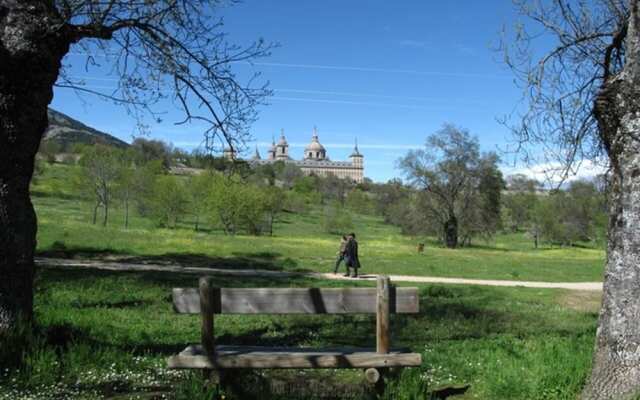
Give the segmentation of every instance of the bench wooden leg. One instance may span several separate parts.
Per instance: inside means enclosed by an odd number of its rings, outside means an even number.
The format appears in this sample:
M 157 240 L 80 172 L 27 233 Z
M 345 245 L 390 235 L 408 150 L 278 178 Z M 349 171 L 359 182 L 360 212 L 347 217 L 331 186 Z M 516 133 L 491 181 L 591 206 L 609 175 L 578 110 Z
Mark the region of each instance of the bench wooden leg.
M 202 371 L 203 377 L 204 382 L 205 380 L 205 385 L 208 386 L 219 385 L 221 382 L 221 375 L 219 370 L 205 369 L 203 369 Z
M 374 390 L 377 395 L 383 395 L 386 387 L 387 372 L 387 368 L 369 368 L 364 371 L 366 381 L 373 386 Z
M 375 384 L 381 379 L 381 375 L 377 368 L 369 368 L 365 370 L 365 378 L 369 384 Z

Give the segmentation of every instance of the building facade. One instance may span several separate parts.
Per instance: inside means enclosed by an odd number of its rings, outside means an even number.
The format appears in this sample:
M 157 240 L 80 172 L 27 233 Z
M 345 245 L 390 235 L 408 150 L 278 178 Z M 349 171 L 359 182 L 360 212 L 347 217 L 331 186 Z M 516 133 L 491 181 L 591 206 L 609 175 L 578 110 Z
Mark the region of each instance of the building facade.
M 294 159 L 289 156 L 289 145 L 286 139 L 283 130 L 277 144 L 274 140 L 267 153 L 267 157 L 263 159 L 260 154 L 257 148 L 254 155 L 249 162 L 256 165 L 261 165 L 273 163 L 280 161 L 293 164 L 299 167 L 304 174 L 308 175 L 312 174 L 325 177 L 331 175 L 344 179 L 348 179 L 359 183 L 363 182 L 364 176 L 364 156 L 360 153 L 356 142 L 353 152 L 349 155 L 349 161 L 333 161 L 328 157 L 327 152 L 323 145 L 320 142 L 315 126 L 311 141 L 304 149 L 303 158 L 299 160 Z

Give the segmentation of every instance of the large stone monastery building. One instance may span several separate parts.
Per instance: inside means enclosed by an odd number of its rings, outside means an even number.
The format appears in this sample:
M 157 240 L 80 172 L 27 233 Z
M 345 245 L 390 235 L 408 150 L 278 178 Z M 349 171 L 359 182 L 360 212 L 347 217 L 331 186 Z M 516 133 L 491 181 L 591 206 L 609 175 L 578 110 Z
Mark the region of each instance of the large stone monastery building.
M 274 140 L 265 159 L 261 157 L 257 148 L 253 157 L 249 162 L 255 164 L 267 164 L 282 161 L 286 163 L 291 163 L 297 166 L 307 175 L 312 174 L 319 176 L 324 176 L 333 175 L 339 178 L 349 179 L 358 183 L 362 183 L 364 176 L 364 171 L 363 156 L 359 151 L 356 143 L 353 151 L 349 157 L 350 161 L 334 161 L 330 160 L 324 147 L 319 140 L 315 126 L 310 144 L 305 147 L 303 157 L 301 160 L 292 159 L 289 155 L 289 145 L 284 135 L 283 131 L 278 142 Z

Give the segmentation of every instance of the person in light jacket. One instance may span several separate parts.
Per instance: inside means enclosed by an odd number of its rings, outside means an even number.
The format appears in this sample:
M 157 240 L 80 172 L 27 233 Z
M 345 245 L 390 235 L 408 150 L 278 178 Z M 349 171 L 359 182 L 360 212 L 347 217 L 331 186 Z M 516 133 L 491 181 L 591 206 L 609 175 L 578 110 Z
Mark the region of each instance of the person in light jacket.
M 338 272 L 339 267 L 342 262 L 345 261 L 345 252 L 347 243 L 347 239 L 346 235 L 343 235 L 341 239 L 340 244 L 339 250 L 337 254 L 337 257 L 334 270 L 334 274 L 337 274 Z

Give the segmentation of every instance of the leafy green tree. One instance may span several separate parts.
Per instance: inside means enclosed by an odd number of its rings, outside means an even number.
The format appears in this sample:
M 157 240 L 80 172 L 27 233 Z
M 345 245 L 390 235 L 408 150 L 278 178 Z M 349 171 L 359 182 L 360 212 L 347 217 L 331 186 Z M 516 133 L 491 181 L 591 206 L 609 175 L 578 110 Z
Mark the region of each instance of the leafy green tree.
M 408 235 L 432 235 L 440 237 L 442 232 L 440 223 L 429 218 L 427 214 L 423 210 L 430 206 L 421 203 L 433 200 L 422 192 L 407 190 L 407 194 L 397 200 L 387 207 L 385 213 L 385 220 L 390 223 L 400 227 L 402 233 Z
M 303 213 L 307 211 L 309 207 L 308 208 L 309 201 L 307 196 L 298 192 L 294 190 L 289 191 L 284 191 L 283 196 L 284 194 L 283 205 L 283 209 L 289 212 L 299 213 Z
M 238 212 L 239 226 L 244 229 L 247 233 L 254 235 L 261 235 L 263 231 L 268 229 L 272 234 L 273 221 L 278 211 L 277 206 L 277 194 L 265 190 L 255 185 L 239 185 L 239 192 L 241 201 L 238 205 Z
M 564 218 L 570 232 L 571 239 L 575 241 L 591 241 L 595 240 L 599 230 L 604 232 L 607 227 L 603 223 L 606 219 L 606 215 L 604 211 L 604 197 L 598 190 L 594 183 L 585 180 L 572 181 L 567 191 L 570 202 L 565 209 L 565 214 Z
M 135 196 L 136 190 L 135 180 L 136 176 L 135 155 L 133 149 L 129 148 L 128 149 L 119 151 L 117 155 L 117 168 L 118 168 L 115 192 L 116 197 L 119 198 L 123 205 L 124 209 L 124 228 L 128 229 L 129 224 L 130 208 L 131 203 Z
M 187 207 L 188 199 L 185 186 L 180 180 L 180 178 L 173 175 L 160 175 L 156 177 L 153 187 L 153 196 L 151 200 L 152 214 L 155 218 L 160 226 L 171 228 L 175 228 L 178 221 L 187 211 Z
M 100 145 L 86 146 L 81 155 L 79 162 L 80 167 L 74 181 L 75 186 L 82 193 L 93 201 L 93 212 L 92 223 L 96 225 L 98 209 L 103 208 L 103 226 L 107 226 L 112 197 L 113 197 L 119 172 L 119 151 L 113 147 Z
M 209 219 L 215 224 L 220 224 L 226 234 L 234 234 L 238 231 L 240 223 L 240 219 L 239 215 L 241 200 L 240 186 L 236 180 L 219 175 L 214 175 L 212 185 L 207 201 L 207 208 L 209 212 Z
M 324 209 L 323 226 L 325 231 L 332 234 L 344 234 L 352 230 L 353 230 L 353 221 L 350 213 L 343 205 L 338 202 L 334 202 L 325 206 Z
M 318 191 L 320 178 L 315 175 L 307 175 L 309 176 L 304 176 L 296 180 L 293 185 L 292 190 L 303 195 L 307 195 Z
M 136 160 L 136 164 L 142 165 L 152 161 L 156 161 L 159 160 L 164 168 L 168 170 L 171 165 L 173 149 L 173 146 L 160 140 L 154 140 L 138 137 L 131 143 L 131 147 L 134 149 Z
M 507 178 L 507 191 L 503 199 L 503 208 L 508 210 L 509 218 L 504 221 L 505 227 L 510 229 L 514 232 L 525 229 L 532 219 L 532 213 L 535 208 L 538 200 L 537 191 L 541 184 L 535 180 L 530 179 L 523 175 L 512 175 Z
M 491 238 L 501 226 L 501 193 L 504 186 L 504 181 L 497 165 L 498 159 L 495 154 L 490 153 L 480 158 L 475 177 L 470 180 L 466 190 L 471 193 L 464 197 L 465 202 L 458 212 L 459 233 L 462 245 L 470 246 L 473 237 L 479 236 L 487 240 Z
M 297 180 L 304 176 L 302 170 L 297 166 L 290 163 L 286 163 L 276 171 L 276 178 L 281 184 L 283 188 L 288 190 L 292 188 Z
M 207 208 L 207 199 L 213 183 L 214 182 L 213 173 L 210 171 L 205 171 L 204 173 L 189 177 L 187 186 L 188 206 L 189 213 L 191 214 L 194 219 L 194 230 L 198 231 L 201 217 L 206 214 Z
M 242 231 L 256 235 L 261 234 L 265 228 L 272 229 L 269 225 L 269 214 L 274 218 L 277 213 L 276 207 L 279 202 L 277 193 L 266 190 L 255 185 L 249 184 L 236 175 L 229 176 L 215 175 L 208 195 L 207 208 L 210 219 L 213 223 L 221 225 L 225 233 L 232 235 Z
M 252 180 L 258 184 L 265 184 L 269 186 L 276 186 L 276 172 L 272 164 L 262 164 L 260 165 L 256 165 L 253 169 Z
M 401 180 L 396 178 L 388 181 L 388 182 L 380 184 L 376 184 L 372 186 L 372 191 L 375 196 L 376 208 L 376 212 L 384 217 L 386 222 L 390 222 L 389 213 L 390 208 L 407 197 L 409 196 L 410 189 L 404 185 Z
M 318 178 L 318 184 L 317 189 L 322 195 L 322 200 L 323 204 L 334 202 L 338 202 L 343 207 L 345 206 L 346 196 L 348 192 L 353 188 L 353 183 L 346 179 L 342 179 L 332 174 L 330 174 L 325 177 Z
M 285 199 L 285 192 L 281 189 L 273 186 L 269 186 L 271 187 L 262 188 L 264 199 L 264 208 L 267 220 L 267 228 L 271 237 L 273 234 L 273 227 L 276 220 L 278 214 L 283 210 L 283 206 Z
M 412 150 L 399 160 L 400 167 L 416 189 L 423 191 L 428 197 L 428 201 L 422 201 L 418 204 L 424 207 L 423 212 L 428 215 L 428 219 L 440 223 L 443 241 L 447 247 L 454 248 L 458 246 L 460 230 L 468 239 L 477 231 L 491 232 L 497 223 L 499 206 L 490 202 L 500 198 L 494 188 L 500 185 L 501 176 L 496 172 L 497 155 L 491 153 L 480 156 L 478 139 L 470 135 L 468 131 L 446 123 L 442 129 L 427 138 L 425 150 Z M 481 184 L 483 180 L 483 172 L 486 177 L 486 193 L 481 193 Z M 491 219 L 491 225 L 481 225 L 483 220 Z M 484 202 L 481 196 L 489 196 Z
M 346 207 L 351 210 L 359 213 L 366 214 L 373 214 L 375 211 L 375 202 L 370 194 L 358 188 L 355 188 L 348 193 L 346 197 Z
M 131 182 L 133 193 L 133 198 L 138 213 L 143 216 L 152 216 L 152 204 L 154 193 L 154 186 L 157 176 L 163 175 L 167 172 L 162 165 L 161 160 L 154 160 L 141 165 L 136 165 L 132 172 Z

